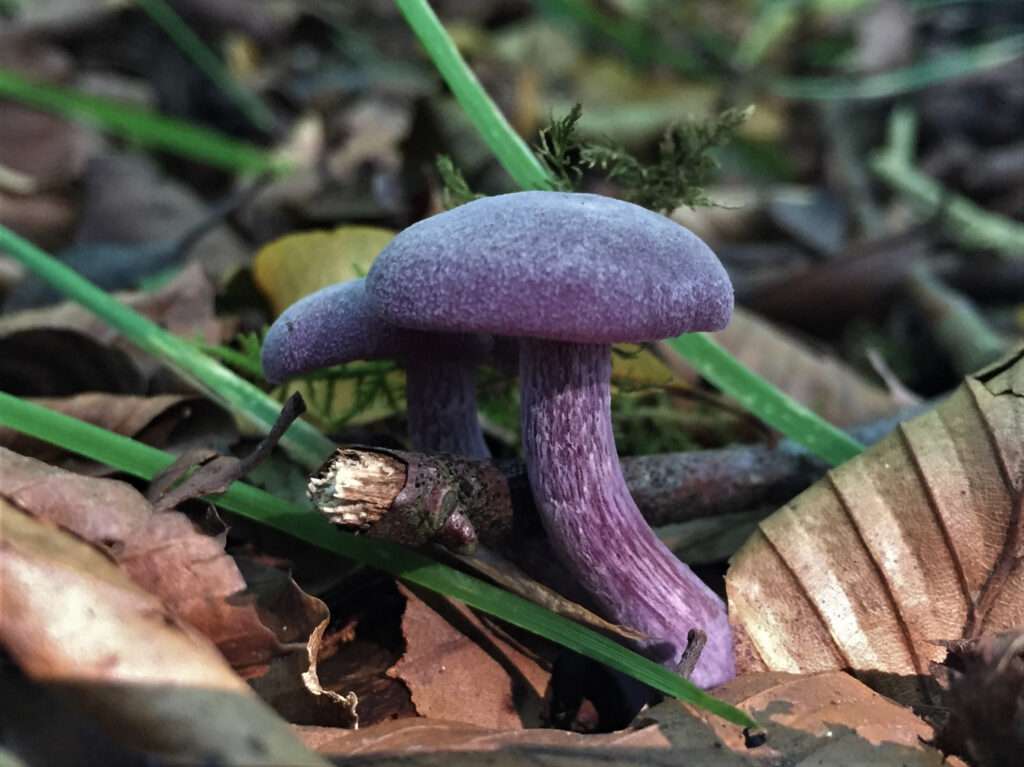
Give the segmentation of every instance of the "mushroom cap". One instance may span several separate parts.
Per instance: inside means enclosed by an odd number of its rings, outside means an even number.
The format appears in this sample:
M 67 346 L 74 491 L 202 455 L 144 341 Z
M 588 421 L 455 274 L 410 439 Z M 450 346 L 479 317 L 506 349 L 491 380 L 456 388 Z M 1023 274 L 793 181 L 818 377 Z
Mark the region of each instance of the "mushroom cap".
M 398 345 L 397 329 L 377 318 L 366 299 L 364 278 L 328 286 L 301 299 L 288 307 L 272 324 L 265 338 L 261 354 L 264 377 L 275 384 L 310 371 L 355 360 L 370 360 L 393 355 Z
M 396 327 L 379 318 L 373 311 L 366 295 L 364 278 L 328 286 L 301 299 L 287 308 L 270 327 L 263 344 L 261 358 L 265 378 L 272 383 L 279 383 L 292 377 L 315 370 L 357 360 L 370 360 L 386 358 L 407 359 L 412 356 L 435 356 L 440 359 L 478 359 L 489 350 L 489 341 L 478 337 L 459 335 L 444 336 Z
M 630 203 L 592 194 L 530 191 L 483 198 L 421 221 L 399 233 L 379 255 L 367 276 L 367 293 L 377 315 L 396 325 L 423 330 L 534 337 L 583 343 L 609 343 L 657 340 L 686 332 L 719 330 L 727 324 L 733 307 L 733 290 L 727 274 L 711 249 L 693 233 L 664 216 Z

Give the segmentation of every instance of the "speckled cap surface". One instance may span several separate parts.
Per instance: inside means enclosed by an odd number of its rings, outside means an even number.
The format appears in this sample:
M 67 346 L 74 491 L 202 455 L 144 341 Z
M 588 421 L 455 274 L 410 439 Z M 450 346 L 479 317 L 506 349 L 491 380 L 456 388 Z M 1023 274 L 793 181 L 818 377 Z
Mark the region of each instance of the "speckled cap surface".
M 369 360 L 393 356 L 401 350 L 401 330 L 378 319 L 371 309 L 365 294 L 365 280 L 358 279 L 329 286 L 307 296 L 288 307 L 275 321 L 269 329 L 262 348 L 262 365 L 265 378 L 274 383 L 314 370 L 355 360 Z
M 422 221 L 400 232 L 377 258 L 367 277 L 367 294 L 376 314 L 399 326 L 424 330 L 527 336 L 584 343 L 640 342 L 676 336 L 685 332 L 719 330 L 728 323 L 733 308 L 733 290 L 725 270 L 709 247 L 690 231 L 663 216 L 627 202 L 590 194 L 533 191 L 496 196 L 474 201 Z

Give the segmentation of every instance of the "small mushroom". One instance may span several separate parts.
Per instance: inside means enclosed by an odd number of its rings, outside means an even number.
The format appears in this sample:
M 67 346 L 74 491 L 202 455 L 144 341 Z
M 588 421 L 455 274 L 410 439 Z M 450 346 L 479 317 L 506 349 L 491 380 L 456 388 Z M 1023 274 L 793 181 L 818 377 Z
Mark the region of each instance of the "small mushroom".
M 723 601 L 667 549 L 643 519 L 625 485 L 615 447 L 610 415 L 610 351 L 612 343 L 652 341 L 692 331 L 719 330 L 727 324 L 734 303 L 731 282 L 715 255 L 698 237 L 665 217 L 632 204 L 595 195 L 536 191 L 504 195 L 477 200 L 423 221 L 401 232 L 379 255 L 367 277 L 367 293 L 375 313 L 398 326 L 428 331 L 492 334 L 519 338 L 523 448 L 533 495 L 552 545 L 609 619 L 636 628 L 650 638 L 637 648 L 654 660 L 678 669 L 692 629 L 704 631 L 708 641 L 691 677 L 698 685 L 711 686 L 729 680 L 735 672 L 731 633 Z
M 403 365 L 406 375 L 406 393 L 410 438 L 414 449 L 429 452 L 445 452 L 483 460 L 491 457 L 478 422 L 475 391 L 475 364 L 487 351 L 488 343 L 478 336 L 444 335 L 397 328 L 378 318 L 372 311 L 366 299 L 363 278 L 322 288 L 288 307 L 271 326 L 262 348 L 262 365 L 266 379 L 276 384 L 303 373 L 356 360 L 396 359 Z

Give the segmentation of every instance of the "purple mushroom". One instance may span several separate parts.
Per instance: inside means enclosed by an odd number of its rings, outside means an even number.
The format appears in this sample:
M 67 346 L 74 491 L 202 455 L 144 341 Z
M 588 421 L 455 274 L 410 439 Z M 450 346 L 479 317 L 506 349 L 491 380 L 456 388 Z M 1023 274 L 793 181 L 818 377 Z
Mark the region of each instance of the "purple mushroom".
M 650 638 L 637 649 L 672 669 L 679 666 L 690 629 L 703 629 L 708 641 L 691 678 L 704 687 L 730 680 L 735 671 L 731 632 L 723 601 L 668 550 L 644 521 L 625 485 L 615 447 L 610 416 L 610 349 L 612 343 L 656 340 L 692 331 L 717 330 L 728 324 L 733 304 L 732 284 L 715 255 L 698 237 L 665 217 L 629 203 L 595 195 L 536 191 L 503 195 L 475 201 L 423 221 L 401 232 L 381 253 L 367 276 L 367 294 L 375 312 L 394 325 L 427 331 L 478 333 L 519 337 L 523 447 L 533 494 L 551 543 L 609 619 L 638 629 Z
M 276 384 L 305 372 L 357 360 L 396 358 L 405 368 L 407 405 L 410 439 L 415 450 L 451 453 L 483 460 L 491 457 L 478 422 L 475 392 L 475 365 L 487 351 L 488 343 L 474 335 L 429 333 L 395 327 L 378 318 L 371 310 L 365 295 L 365 280 L 358 279 L 324 288 L 289 306 L 271 326 L 262 348 L 262 365 L 266 379 Z

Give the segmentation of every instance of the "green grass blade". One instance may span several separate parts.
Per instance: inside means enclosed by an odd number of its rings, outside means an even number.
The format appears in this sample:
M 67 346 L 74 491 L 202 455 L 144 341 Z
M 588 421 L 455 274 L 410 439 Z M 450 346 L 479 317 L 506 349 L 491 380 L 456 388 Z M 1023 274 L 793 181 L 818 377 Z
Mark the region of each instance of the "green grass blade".
M 943 53 L 910 66 L 883 73 L 861 77 L 833 77 L 780 79 L 769 82 L 768 86 L 773 93 L 787 98 L 810 100 L 836 100 L 888 98 L 909 93 L 928 86 L 995 68 L 1007 64 L 1024 55 L 1024 33 L 960 50 Z
M 835 463 L 845 460 L 861 449 L 859 444 L 745 367 L 708 338 L 693 334 L 673 340 L 674 347 L 710 381 L 722 391 L 738 400 L 754 414 L 825 460 Z M 544 189 L 553 187 L 553 180 L 531 151 L 503 117 L 457 50 L 426 0 L 396 0 L 397 4 L 453 92 L 457 94 L 461 105 L 508 173 L 524 188 Z
M 678 675 L 596 633 L 521 598 L 392 543 L 353 536 L 330 525 L 320 514 L 298 505 L 288 503 L 256 488 L 237 481 L 222 495 L 211 498 L 217 505 L 318 547 L 360 563 L 388 572 L 402 580 L 459 600 L 472 607 L 569 648 L 649 684 L 665 694 L 692 703 L 738 725 L 759 730 L 757 723 L 742 711 L 712 697 Z M 0 392 L 0 424 L 148 480 L 173 462 L 173 455 L 63 414 Z
M 462 57 L 430 6 L 425 0 L 396 0 L 396 4 L 464 111 L 468 114 L 487 145 L 517 184 L 526 189 L 547 189 L 552 187 L 552 180 L 528 146 L 516 133 L 496 104 L 492 101 Z
M 712 338 L 702 333 L 694 333 L 678 337 L 666 342 L 676 351 L 687 358 L 700 374 L 737 399 L 742 406 L 768 424 L 832 465 L 838 465 L 852 458 L 863 450 L 863 446 L 849 435 L 794 401 L 771 384 L 742 365 Z
M 257 387 L 241 378 L 218 362 L 206 356 L 186 340 L 178 338 L 118 301 L 65 265 L 0 224 L 0 251 L 6 251 L 33 272 L 66 295 L 84 306 L 120 332 L 130 341 L 168 364 L 218 402 L 265 433 L 271 428 L 280 410 L 280 404 Z M 281 445 L 297 462 L 310 469 L 318 467 L 334 449 L 334 444 L 307 422 L 300 420 L 295 422 L 281 441 Z
M 277 124 L 274 115 L 258 96 L 240 86 L 225 68 L 216 54 L 194 32 L 165 0 L 137 0 L 137 4 L 158 24 L 178 47 L 214 85 L 236 104 L 253 125 L 262 130 L 271 132 Z
M 288 169 L 287 164 L 261 148 L 231 138 L 188 122 L 167 117 L 139 108 L 49 84 L 32 81 L 10 70 L 0 69 L 0 96 L 77 121 L 90 124 L 117 136 L 154 149 L 162 150 L 236 172 L 283 172 Z

